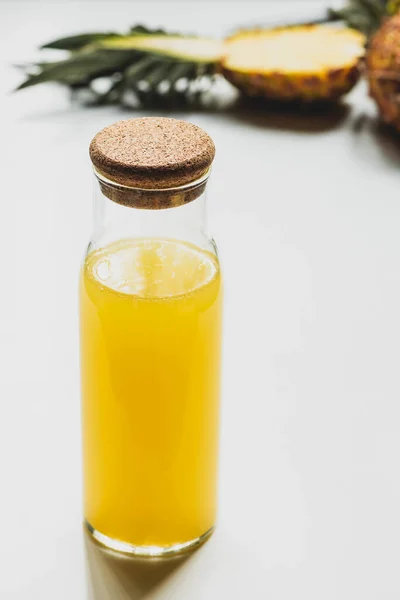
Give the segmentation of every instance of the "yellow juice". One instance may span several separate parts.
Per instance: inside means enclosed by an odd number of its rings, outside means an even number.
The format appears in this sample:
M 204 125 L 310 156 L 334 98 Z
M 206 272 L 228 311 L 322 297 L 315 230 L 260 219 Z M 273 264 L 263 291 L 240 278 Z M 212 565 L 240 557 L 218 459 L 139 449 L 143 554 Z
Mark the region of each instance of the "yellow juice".
M 169 239 L 121 240 L 91 253 L 86 258 L 81 279 L 81 339 L 85 518 L 94 529 L 110 538 L 137 546 L 153 546 L 166 547 L 196 539 L 214 526 L 216 512 L 216 495 L 221 327 L 221 284 L 218 263 L 213 255 L 190 244 Z

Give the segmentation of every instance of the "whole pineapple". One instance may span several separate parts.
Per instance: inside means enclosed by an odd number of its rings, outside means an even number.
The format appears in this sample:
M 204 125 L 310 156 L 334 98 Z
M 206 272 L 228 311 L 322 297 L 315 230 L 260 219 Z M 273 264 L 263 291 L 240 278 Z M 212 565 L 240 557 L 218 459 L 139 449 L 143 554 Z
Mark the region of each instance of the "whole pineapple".
M 370 94 L 377 104 L 384 121 L 390 124 L 400 131 L 400 13 L 386 20 L 373 37 L 369 45 L 366 57 L 367 74 L 369 81 Z

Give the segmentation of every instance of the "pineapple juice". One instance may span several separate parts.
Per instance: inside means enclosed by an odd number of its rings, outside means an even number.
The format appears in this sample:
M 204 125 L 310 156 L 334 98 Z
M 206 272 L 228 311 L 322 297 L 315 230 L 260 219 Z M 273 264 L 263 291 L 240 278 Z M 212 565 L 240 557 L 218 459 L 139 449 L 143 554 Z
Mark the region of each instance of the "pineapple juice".
M 126 239 L 93 251 L 86 257 L 80 282 L 82 365 L 82 401 L 84 440 L 85 516 L 90 526 L 105 536 L 136 546 L 167 547 L 197 538 L 212 528 L 215 522 L 218 430 L 221 317 L 221 281 L 217 259 L 210 253 L 188 243 L 169 239 Z

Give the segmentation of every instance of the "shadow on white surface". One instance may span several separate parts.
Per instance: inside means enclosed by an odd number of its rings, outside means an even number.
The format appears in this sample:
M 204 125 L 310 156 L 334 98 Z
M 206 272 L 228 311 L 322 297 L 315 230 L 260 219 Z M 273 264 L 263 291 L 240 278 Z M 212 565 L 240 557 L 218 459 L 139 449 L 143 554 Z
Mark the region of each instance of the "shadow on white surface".
M 160 559 L 149 559 L 135 558 L 109 550 L 96 542 L 85 529 L 84 537 L 86 560 L 88 592 L 88 600 L 134 600 L 148 597 L 169 578 L 174 576 L 174 572 L 183 566 L 190 556 L 184 555 L 172 558 Z
M 349 115 L 350 107 L 348 103 L 322 103 L 309 106 L 296 103 L 286 103 L 241 97 L 237 95 L 223 94 L 219 97 L 215 94 L 215 98 L 206 102 L 199 102 L 191 104 L 185 107 L 181 104 L 171 105 L 161 101 L 147 101 L 145 105 L 134 108 L 127 105 L 86 105 L 77 101 L 69 101 L 65 93 L 60 102 L 60 108 L 55 110 L 36 108 L 31 112 L 27 112 L 19 119 L 20 123 L 33 123 L 57 121 L 61 118 L 68 119 L 72 122 L 79 121 L 85 114 L 91 117 L 95 114 L 102 115 L 111 122 L 123 119 L 139 117 L 144 113 L 148 116 L 168 116 L 190 120 L 194 112 L 200 115 L 212 115 L 227 122 L 242 123 L 246 126 L 254 127 L 260 129 L 283 131 L 292 131 L 298 133 L 318 133 L 338 128 Z
M 310 105 L 293 102 L 269 101 L 264 98 L 259 99 L 241 97 L 230 109 L 221 115 L 229 120 L 241 122 L 246 126 L 253 127 L 259 130 L 287 131 L 297 133 L 318 133 L 338 128 L 350 114 L 350 105 L 344 102 L 334 103 L 319 103 Z
M 192 553 L 171 558 L 155 559 L 146 559 L 136 558 L 110 551 L 93 540 L 88 532 L 83 530 L 86 560 L 87 600 L 152 600 L 186 598 L 197 600 L 228 597 L 232 600 L 245 598 L 249 590 L 249 581 L 251 590 L 257 598 L 262 590 L 261 576 L 263 571 L 262 567 L 254 557 L 250 558 L 246 553 L 238 548 L 219 531 L 200 548 Z
M 374 165 L 379 160 L 384 163 L 387 168 L 395 169 L 397 171 L 400 165 L 400 135 L 395 129 L 388 124 L 384 123 L 378 116 L 372 116 L 360 111 L 360 114 L 353 120 L 352 130 L 354 134 L 354 140 L 358 150 L 362 151 L 362 158 Z

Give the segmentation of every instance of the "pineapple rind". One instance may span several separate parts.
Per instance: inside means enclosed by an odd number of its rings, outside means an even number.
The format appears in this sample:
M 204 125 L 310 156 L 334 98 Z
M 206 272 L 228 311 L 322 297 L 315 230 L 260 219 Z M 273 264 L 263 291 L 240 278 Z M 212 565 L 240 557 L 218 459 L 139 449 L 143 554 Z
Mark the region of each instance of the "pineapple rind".
M 400 14 L 386 20 L 371 40 L 366 57 L 366 63 L 370 94 L 377 104 L 383 120 L 393 126 L 400 132 Z
M 277 72 L 272 72 L 267 74 L 253 73 L 241 73 L 222 67 L 222 73 L 230 82 L 247 96 L 256 96 L 279 100 L 316 101 L 320 100 L 331 101 L 336 100 L 351 90 L 357 82 L 360 76 L 359 64 L 348 67 L 329 71 L 323 74 L 313 75 L 286 74 Z
M 99 44 L 107 49 L 124 50 L 137 50 L 168 58 L 205 64 L 216 63 L 221 59 L 223 48 L 223 42 L 211 38 L 207 38 L 191 36 L 161 35 L 147 35 L 123 36 L 104 40 Z

